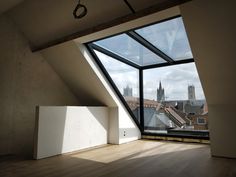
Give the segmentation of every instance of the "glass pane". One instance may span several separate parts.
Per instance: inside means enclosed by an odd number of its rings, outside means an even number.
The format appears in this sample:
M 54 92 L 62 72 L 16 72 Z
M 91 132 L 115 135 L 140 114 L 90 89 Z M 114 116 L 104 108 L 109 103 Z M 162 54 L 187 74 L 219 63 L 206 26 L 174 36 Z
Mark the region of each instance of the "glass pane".
M 94 43 L 112 52 L 117 54 L 130 61 L 141 66 L 151 65 L 152 64 L 165 63 L 166 61 L 161 58 L 143 46 L 127 35 L 126 34 L 123 34 L 119 35 L 102 40 L 96 42 Z
M 102 53 L 95 50 L 94 50 L 99 59 L 100 60 L 112 79 L 118 89 L 123 96 L 130 108 L 133 112 L 138 121 L 140 121 L 139 106 L 140 105 L 139 100 L 139 70 L 128 65 L 118 61 Z
M 144 70 L 144 115 L 145 131 L 151 132 L 166 133 L 171 133 L 176 134 L 176 132 L 191 131 L 195 131 L 197 130 L 203 132 L 208 130 L 208 110 L 207 105 L 203 91 L 196 68 L 194 63 L 187 64 L 177 65 L 159 68 Z
M 193 58 L 190 46 L 188 40 L 184 25 L 181 17 L 180 17 L 178 18 L 177 18 L 160 23 L 156 24 L 136 30 L 137 33 L 139 34 L 151 43 L 173 59 L 176 60 L 181 60 L 186 59 Z

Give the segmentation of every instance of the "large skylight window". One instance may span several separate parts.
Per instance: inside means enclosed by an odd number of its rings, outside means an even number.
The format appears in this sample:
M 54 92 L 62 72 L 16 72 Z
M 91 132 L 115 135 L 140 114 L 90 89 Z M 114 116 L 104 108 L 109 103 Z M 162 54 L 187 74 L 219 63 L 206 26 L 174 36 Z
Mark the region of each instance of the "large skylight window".
M 181 17 L 176 17 L 165 21 L 144 27 L 93 42 L 89 43 L 88 46 L 98 64 L 104 72 L 119 97 L 126 107 L 128 111 L 141 130 L 142 134 L 147 134 L 179 136 L 194 136 L 208 138 L 209 134 L 208 129 L 208 110 L 207 105 L 199 77 L 195 65 L 182 19 Z
M 159 86 L 160 82 L 165 90 L 165 100 L 167 101 L 178 100 L 188 100 L 188 89 L 187 89 L 189 85 L 194 85 L 195 91 L 195 97 L 200 100 L 204 100 L 205 98 L 201 84 L 196 67 L 194 62 L 191 63 L 183 64 L 164 67 L 149 69 L 143 71 L 144 97 L 151 100 L 156 100 L 157 95 L 156 94 L 157 86 Z
M 137 109 L 140 105 L 139 98 L 139 70 L 119 61 L 102 53 L 98 51 L 94 50 L 96 54 L 102 63 L 111 78 L 114 82 L 115 86 L 116 86 L 132 112 L 137 120 L 138 121 L 140 121 L 140 118 L 138 112 L 137 114 Z
M 96 42 L 94 43 L 106 49 L 119 55 L 125 59 L 130 61 L 140 66 L 144 66 L 148 65 L 161 63 L 165 63 L 166 61 L 161 58 L 133 39 L 127 35 L 126 34 L 123 34 L 105 39 Z
M 205 98 L 201 84 L 198 75 L 197 70 L 193 61 L 192 63 L 149 69 L 143 71 L 143 79 L 144 101 L 144 131 L 149 132 L 170 133 L 174 131 L 181 130 L 185 131 L 208 130 L 208 124 L 200 124 L 196 121 L 199 118 L 207 122 L 207 106 Z
M 136 30 L 134 30 L 148 41 L 158 48 L 170 57 L 175 60 L 181 60 L 186 59 L 193 58 L 190 46 L 188 40 L 187 36 L 182 19 L 180 16 L 179 18 L 177 18 L 160 23 L 156 24 Z

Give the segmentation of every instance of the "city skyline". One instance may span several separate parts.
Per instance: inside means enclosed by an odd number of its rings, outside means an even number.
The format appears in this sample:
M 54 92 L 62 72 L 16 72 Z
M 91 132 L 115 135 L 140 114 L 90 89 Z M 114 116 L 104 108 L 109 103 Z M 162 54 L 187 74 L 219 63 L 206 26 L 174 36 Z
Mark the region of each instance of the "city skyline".
M 188 86 L 190 85 L 194 85 L 195 89 L 196 99 L 205 99 L 204 93 L 199 78 L 196 67 L 194 63 L 189 63 L 187 64 L 176 65 L 174 66 L 163 67 L 147 70 L 144 71 L 144 97 L 148 99 L 155 99 L 156 97 L 155 95 L 157 87 L 159 86 L 159 82 L 161 82 L 162 86 L 165 90 L 165 96 L 166 100 L 187 100 L 188 98 Z
M 165 90 L 166 100 L 188 100 L 188 85 L 194 85 L 195 87 L 196 99 L 205 99 L 205 98 L 196 68 L 195 63 L 184 64 L 157 68 L 152 69 L 144 70 L 143 78 L 144 90 L 144 99 L 156 100 L 157 89 L 161 80 L 162 86 Z M 95 51 L 121 93 L 123 94 L 123 90 L 127 85 L 133 89 L 133 97 L 139 97 L 139 78 L 138 69 L 132 67 L 97 51 Z

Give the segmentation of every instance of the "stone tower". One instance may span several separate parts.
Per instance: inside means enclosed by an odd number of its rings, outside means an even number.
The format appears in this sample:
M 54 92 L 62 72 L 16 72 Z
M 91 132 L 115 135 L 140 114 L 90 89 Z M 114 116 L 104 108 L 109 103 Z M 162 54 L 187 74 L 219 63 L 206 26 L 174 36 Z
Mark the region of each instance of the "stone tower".
M 195 92 L 195 88 L 194 85 L 189 85 L 188 88 L 188 100 L 192 101 L 190 100 L 196 100 Z
M 132 88 L 130 88 L 127 84 L 126 88 L 123 89 L 123 96 L 125 97 L 129 97 L 127 96 L 132 97 L 133 95 Z
M 159 88 L 157 88 L 157 101 L 160 102 L 165 101 L 165 97 L 164 88 L 162 88 L 162 85 L 160 81 L 159 84 Z

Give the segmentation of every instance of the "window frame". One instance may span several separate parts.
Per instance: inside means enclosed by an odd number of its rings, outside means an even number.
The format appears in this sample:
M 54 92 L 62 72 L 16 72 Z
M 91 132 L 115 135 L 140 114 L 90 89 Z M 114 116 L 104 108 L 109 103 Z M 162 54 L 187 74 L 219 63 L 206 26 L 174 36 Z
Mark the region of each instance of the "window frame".
M 206 125 L 207 123 L 207 121 L 202 117 L 197 117 L 197 125 Z M 198 121 L 200 120 L 204 120 L 204 122 L 202 123 Z
M 181 15 L 177 15 L 166 19 L 149 24 L 126 31 L 109 36 L 96 40 L 85 43 L 85 45 L 104 75 L 111 85 L 117 95 L 129 113 L 140 130 L 142 135 L 154 136 L 167 137 L 176 137 L 185 138 L 200 139 L 209 140 L 209 131 L 199 131 L 195 130 L 191 133 L 186 133 L 182 130 L 182 134 L 167 134 L 148 132 L 144 132 L 144 104 L 143 81 L 143 71 L 149 69 L 182 64 L 194 62 L 194 58 L 185 59 L 176 61 L 171 58 L 165 54 L 163 57 L 163 52 L 158 49 L 145 39 L 140 39 L 138 35 L 138 37 L 134 35 L 136 29 L 138 29 L 167 21 L 172 19 L 181 17 Z M 132 111 L 114 82 L 100 60 L 96 54 L 94 50 L 96 50 L 117 60 L 126 64 L 139 70 L 139 92 L 140 112 L 140 124 L 138 121 Z M 118 35 L 124 33 L 125 33 L 131 37 L 142 45 L 156 54 L 168 62 L 165 63 L 148 65 L 146 66 L 140 66 L 126 59 L 121 56 L 114 53 L 98 45 L 94 44 L 94 42 L 108 38 Z M 187 132 L 191 131 L 186 131 Z

